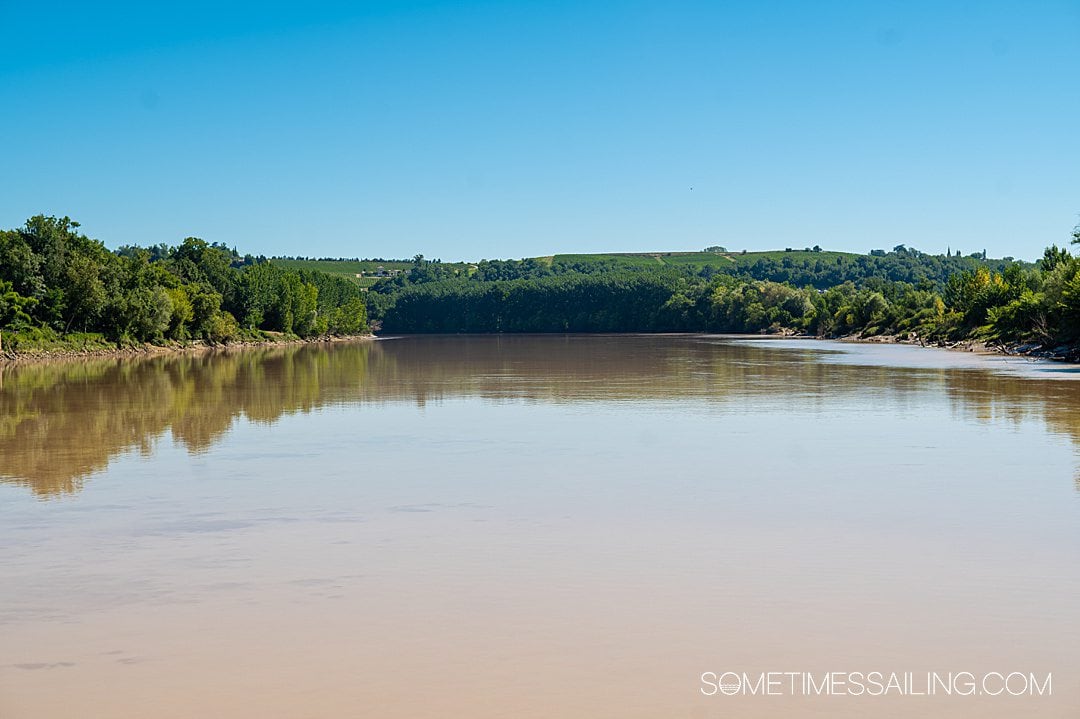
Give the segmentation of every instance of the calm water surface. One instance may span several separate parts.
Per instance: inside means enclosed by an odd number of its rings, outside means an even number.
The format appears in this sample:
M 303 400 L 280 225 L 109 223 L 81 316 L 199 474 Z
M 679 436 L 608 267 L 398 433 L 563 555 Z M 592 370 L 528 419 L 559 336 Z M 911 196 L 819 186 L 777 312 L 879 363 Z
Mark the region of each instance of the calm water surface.
M 6 719 L 425 717 L 1074 717 L 1080 714 L 1080 386 L 1078 368 L 907 347 L 681 336 L 521 337 L 408 338 L 160 358 L 8 367 L 0 375 L 0 717 Z M 705 697 L 701 673 L 726 671 L 1053 672 L 1052 697 Z

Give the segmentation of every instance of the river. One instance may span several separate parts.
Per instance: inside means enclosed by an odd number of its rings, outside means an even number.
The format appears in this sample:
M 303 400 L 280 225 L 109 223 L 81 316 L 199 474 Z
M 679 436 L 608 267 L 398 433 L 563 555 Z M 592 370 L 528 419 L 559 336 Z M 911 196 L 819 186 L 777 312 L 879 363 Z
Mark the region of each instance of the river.
M 27 364 L 0 368 L 0 716 L 4 719 L 136 719 L 354 717 L 405 718 L 886 717 L 1074 717 L 1080 707 L 1080 367 L 904 346 L 705 336 L 433 336 L 120 359 Z M 953 676 L 953 692 L 926 693 L 927 672 Z M 904 683 L 900 690 L 875 691 L 872 673 Z M 762 675 L 776 681 L 767 696 L 747 686 Z M 829 691 L 805 691 L 828 675 Z

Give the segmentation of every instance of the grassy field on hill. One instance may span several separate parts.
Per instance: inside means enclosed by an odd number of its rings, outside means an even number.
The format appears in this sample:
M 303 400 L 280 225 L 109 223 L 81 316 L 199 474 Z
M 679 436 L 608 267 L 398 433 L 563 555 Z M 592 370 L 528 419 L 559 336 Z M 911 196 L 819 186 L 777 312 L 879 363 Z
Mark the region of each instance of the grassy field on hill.
M 290 270 L 302 270 L 317 271 L 346 278 L 362 287 L 371 287 L 379 278 L 373 275 L 381 268 L 388 272 L 393 270 L 406 271 L 413 266 L 412 261 L 404 260 L 389 260 L 385 261 L 363 260 L 320 260 L 273 258 L 270 262 Z
M 796 261 L 812 260 L 833 261 L 838 257 L 858 257 L 855 253 L 823 251 L 817 252 L 801 250 L 776 250 L 756 252 L 727 252 L 723 253 L 707 252 L 685 252 L 681 251 L 638 253 L 564 254 L 551 256 L 550 261 L 568 262 L 613 261 L 620 266 L 631 267 L 661 267 L 665 266 L 702 268 L 709 266 L 721 269 L 752 263 L 761 259 L 770 259 L 781 261 L 786 258 Z
M 684 251 L 625 253 L 558 254 L 535 258 L 544 264 L 587 265 L 593 263 L 614 264 L 616 268 L 638 270 L 674 268 L 696 272 L 709 268 L 722 272 L 737 273 L 754 272 L 754 265 L 773 263 L 786 267 L 849 266 L 870 256 L 864 254 L 821 250 L 793 249 L 744 252 L 696 252 Z M 373 274 L 381 268 L 386 272 L 406 272 L 414 266 L 412 260 L 329 260 L 274 258 L 270 261 L 286 269 L 318 271 L 346 278 L 363 287 L 371 287 L 379 278 Z M 455 262 L 442 264 L 456 274 L 470 276 L 476 266 L 466 262 Z M 967 258 L 954 258 L 958 266 L 986 262 Z M 989 264 L 994 265 L 1004 261 L 990 259 Z M 928 259 L 936 256 L 924 255 Z M 913 260 L 917 263 L 927 260 Z

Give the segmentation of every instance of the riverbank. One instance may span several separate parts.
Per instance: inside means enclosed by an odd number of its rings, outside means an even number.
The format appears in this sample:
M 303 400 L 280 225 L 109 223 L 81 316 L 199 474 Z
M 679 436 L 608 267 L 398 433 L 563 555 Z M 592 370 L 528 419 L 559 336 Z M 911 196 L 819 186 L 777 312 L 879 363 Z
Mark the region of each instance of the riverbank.
M 373 333 L 353 335 L 336 335 L 305 338 L 264 331 L 262 338 L 235 340 L 225 343 L 213 343 L 205 341 L 173 342 L 161 345 L 148 343 L 139 345 L 78 348 L 34 349 L 23 351 L 0 350 L 0 364 L 17 364 L 31 362 L 46 362 L 86 358 L 130 358 L 185 353 L 202 353 L 301 344 L 344 342 L 377 339 Z M 886 334 L 869 336 L 855 334 L 838 337 L 818 337 L 786 330 L 771 336 L 804 339 L 825 339 L 852 343 L 916 345 L 927 348 L 964 352 L 1028 357 L 1080 364 L 1080 346 L 1066 345 L 1051 348 L 1038 343 L 1018 343 L 1006 344 L 976 340 L 946 341 L 928 341 L 913 335 Z
M 1023 356 L 1072 363 L 1080 363 L 1080 345 L 1062 345 L 1051 347 L 1037 342 L 1015 343 L 986 342 L 972 339 L 949 342 L 943 341 L 928 341 L 913 335 L 877 335 L 871 336 L 849 335 L 835 339 L 844 342 L 898 344 L 915 345 L 930 348 L 969 352 L 1015 356 Z
M 98 346 L 83 348 L 34 349 L 23 351 L 0 350 L 0 363 L 5 365 L 93 358 L 132 358 L 187 353 L 202 353 L 302 344 L 360 341 L 374 339 L 374 335 L 370 333 L 354 335 L 337 335 L 302 338 L 296 336 L 266 332 L 262 338 L 230 341 L 226 343 L 213 343 L 206 341 L 172 342 L 160 345 L 148 343 L 135 345 L 106 347 Z

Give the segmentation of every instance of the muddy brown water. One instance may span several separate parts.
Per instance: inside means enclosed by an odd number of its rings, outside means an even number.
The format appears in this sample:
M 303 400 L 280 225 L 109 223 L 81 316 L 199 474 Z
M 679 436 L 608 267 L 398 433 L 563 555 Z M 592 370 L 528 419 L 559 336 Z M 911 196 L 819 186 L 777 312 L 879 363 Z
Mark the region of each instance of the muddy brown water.
M 1080 389 L 1077 367 L 908 347 L 698 336 L 485 336 L 404 338 L 191 355 L 17 366 L 0 370 L 0 718 L 9 719 L 424 717 L 1071 717 L 1080 715 Z M 731 671 L 751 679 L 765 673 L 798 673 L 771 695 L 719 692 L 707 679 Z M 929 672 L 975 677 L 975 692 L 919 694 Z M 908 690 L 853 695 L 852 674 L 907 677 Z M 1051 692 L 994 693 L 996 676 L 1052 676 Z M 816 679 L 841 672 L 849 683 L 826 694 L 802 692 L 803 672 Z

